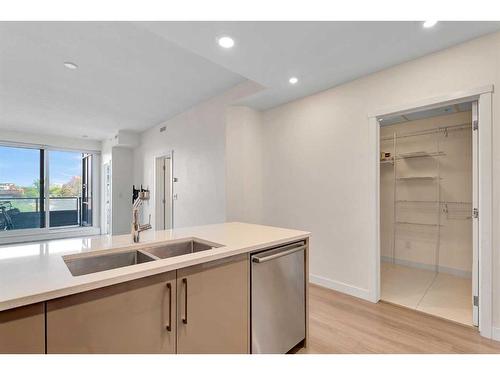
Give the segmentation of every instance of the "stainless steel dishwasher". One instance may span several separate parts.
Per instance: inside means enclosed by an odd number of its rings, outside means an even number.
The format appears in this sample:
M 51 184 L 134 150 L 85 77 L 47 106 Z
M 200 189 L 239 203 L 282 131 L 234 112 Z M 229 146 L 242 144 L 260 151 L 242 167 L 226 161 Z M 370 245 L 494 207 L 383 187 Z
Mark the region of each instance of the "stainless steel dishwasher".
M 305 339 L 305 254 L 306 245 L 305 241 L 298 242 L 259 252 L 251 255 L 251 341 L 252 353 L 285 353 Z

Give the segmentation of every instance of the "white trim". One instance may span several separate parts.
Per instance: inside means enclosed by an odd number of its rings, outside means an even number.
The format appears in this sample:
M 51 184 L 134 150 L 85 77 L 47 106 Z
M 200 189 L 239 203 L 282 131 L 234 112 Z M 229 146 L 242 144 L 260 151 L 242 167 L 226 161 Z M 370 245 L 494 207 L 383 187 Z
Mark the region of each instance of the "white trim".
M 492 281 L 493 256 L 492 249 L 493 243 L 492 238 L 493 234 L 492 227 L 493 188 L 492 135 L 492 92 L 480 95 L 479 100 L 479 127 L 478 131 L 479 143 L 478 167 L 479 179 L 479 276 L 479 329 L 482 336 L 492 338 L 492 292 L 493 294 Z
M 371 117 L 369 120 L 369 138 L 375 142 L 375 151 L 372 155 L 372 174 L 372 178 L 375 182 L 375 187 L 374 191 L 375 195 L 373 203 L 373 221 L 375 225 L 371 234 L 375 244 L 375 251 L 374 256 L 371 257 L 371 264 L 370 269 L 371 271 L 369 292 L 370 290 L 370 301 L 375 303 L 380 300 L 380 229 L 380 162 L 379 164 L 380 156 L 380 127 L 376 117 Z
M 492 327 L 492 335 L 491 337 L 493 340 L 500 341 L 500 327 Z
M 342 293 L 347 294 L 366 300 L 371 301 L 370 294 L 369 290 L 352 285 L 348 284 L 338 281 L 333 280 L 320 276 L 310 274 L 309 279 L 310 283 L 325 287 L 326 288 L 335 290 Z
M 472 209 L 479 207 L 479 139 L 478 131 L 474 130 L 474 122 L 479 120 L 479 104 L 477 100 L 472 103 L 472 139 L 472 187 Z M 479 219 L 472 215 L 472 237 L 473 241 L 472 248 L 472 298 L 480 295 L 479 286 Z M 479 306 L 473 305 L 473 317 L 472 322 L 474 326 L 479 327 Z
M 92 185 L 92 227 L 98 228 L 102 233 L 101 218 L 101 179 L 101 166 L 102 166 L 100 153 L 92 153 L 92 169 L 91 173 Z
M 79 147 L 77 148 L 73 147 L 55 146 L 44 144 L 30 143 L 26 142 L 0 140 L 0 146 L 13 147 L 35 149 L 42 149 L 56 151 L 61 151 L 76 152 L 96 154 L 100 154 L 101 150 L 90 148 L 83 148 Z
M 48 231 L 26 234 L 18 234 L 0 237 L 0 245 L 38 241 L 58 239 L 87 236 L 101 235 L 101 229 L 98 227 L 73 227 L 69 228 L 52 229 Z
M 110 160 L 104 163 L 100 159 L 100 167 L 101 171 L 100 178 L 100 203 L 100 212 L 101 210 L 100 218 L 100 222 L 101 234 L 107 235 L 111 234 L 112 226 L 112 198 L 111 200 L 112 192 L 112 175 L 112 161 Z M 107 226 L 106 203 L 106 193 L 105 195 L 106 187 L 106 168 L 109 168 L 109 176 L 110 180 L 109 182 L 110 186 L 109 195 L 110 193 L 109 200 L 110 211 L 109 220 L 109 229 Z
M 371 269 L 369 290 L 370 300 L 377 303 L 380 298 L 380 189 L 379 175 L 380 167 L 378 158 L 379 154 L 380 126 L 377 118 L 391 114 L 412 112 L 416 110 L 435 108 L 452 102 L 457 103 L 468 101 L 478 100 L 479 104 L 479 243 L 479 330 L 481 335 L 488 338 L 492 338 L 492 271 L 493 264 L 492 249 L 492 171 L 492 93 L 494 89 L 494 85 L 488 85 L 479 88 L 461 91 L 432 98 L 425 99 L 412 104 L 398 106 L 377 111 L 368 117 L 369 129 L 369 140 L 372 147 L 372 180 L 375 184 L 372 196 L 373 219 L 375 224 L 372 228 L 371 235 L 374 245 L 370 256 Z
M 407 113 L 425 109 L 431 109 L 448 104 L 456 104 L 461 102 L 473 100 L 483 94 L 492 93 L 495 87 L 491 84 L 472 89 L 459 91 L 452 93 L 423 99 L 419 101 L 402 105 L 393 106 L 391 107 L 381 108 L 368 115 L 368 118 Z
M 46 231 L 50 230 L 50 175 L 49 156 L 49 152 L 45 147 L 44 152 L 44 178 L 43 182 L 44 188 L 44 196 L 41 198 L 44 199 L 45 217 L 45 226 L 42 230 Z
M 156 228 L 156 178 L 157 180 L 156 171 L 156 162 L 158 158 L 166 158 L 170 159 L 170 176 L 171 174 L 170 183 L 171 198 L 170 207 L 171 207 L 170 212 L 170 220 L 171 226 L 170 230 L 174 228 L 174 186 L 173 182 L 174 176 L 174 150 L 169 150 L 171 151 L 161 152 L 153 156 L 153 204 L 151 205 L 153 213 L 152 216 L 155 219 L 154 228 Z

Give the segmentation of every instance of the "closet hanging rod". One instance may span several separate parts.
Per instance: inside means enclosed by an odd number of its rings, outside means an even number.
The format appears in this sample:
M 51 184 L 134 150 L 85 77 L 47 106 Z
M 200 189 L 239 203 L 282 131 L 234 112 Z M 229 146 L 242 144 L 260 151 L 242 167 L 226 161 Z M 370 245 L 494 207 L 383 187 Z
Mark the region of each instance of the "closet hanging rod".
M 412 132 L 394 136 L 395 135 L 382 137 L 380 139 L 381 141 L 398 139 L 403 138 L 418 136 L 434 134 L 442 132 L 447 132 L 451 131 L 464 130 L 472 127 L 472 122 L 466 123 L 450 126 L 441 127 L 433 129 L 429 129 L 425 130 Z

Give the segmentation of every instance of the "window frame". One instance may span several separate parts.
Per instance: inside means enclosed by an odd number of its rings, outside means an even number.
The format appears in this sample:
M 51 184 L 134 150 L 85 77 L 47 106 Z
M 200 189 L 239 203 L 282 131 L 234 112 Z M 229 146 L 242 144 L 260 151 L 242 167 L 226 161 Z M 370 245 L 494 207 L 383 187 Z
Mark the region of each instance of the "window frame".
M 5 244 L 10 243 L 73 237 L 91 235 L 97 235 L 101 233 L 99 212 L 100 212 L 99 186 L 100 177 L 99 173 L 100 151 L 60 147 L 56 147 L 48 145 L 0 141 L 0 146 L 18 148 L 23 148 L 40 150 L 44 150 L 44 158 L 43 163 L 44 169 L 43 194 L 43 199 L 45 210 L 45 226 L 42 228 L 32 228 L 0 231 L 0 244 Z M 50 188 L 49 155 L 50 151 L 65 151 L 92 154 L 91 172 L 92 176 L 92 226 L 71 226 L 50 227 Z

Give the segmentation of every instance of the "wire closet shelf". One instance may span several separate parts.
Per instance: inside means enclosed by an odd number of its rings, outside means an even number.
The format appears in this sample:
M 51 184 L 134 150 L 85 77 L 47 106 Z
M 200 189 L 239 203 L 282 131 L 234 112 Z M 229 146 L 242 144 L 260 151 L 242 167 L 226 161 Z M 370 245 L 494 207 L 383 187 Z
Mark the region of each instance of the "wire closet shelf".
M 400 134 L 396 132 L 389 136 L 380 137 L 381 142 L 392 141 L 392 153 L 382 153 L 390 157 L 381 157 L 380 165 L 391 165 L 393 169 L 393 211 L 393 226 L 392 259 L 395 263 L 396 241 L 399 226 L 429 228 L 436 231 L 435 254 L 435 266 L 438 270 L 441 230 L 443 226 L 441 215 L 445 214 L 446 219 L 472 219 L 471 210 L 472 202 L 444 200 L 441 191 L 441 167 L 440 158 L 448 155 L 440 149 L 439 134 L 447 138 L 450 133 L 472 129 L 472 122 L 415 131 L 407 132 Z M 413 159 L 418 160 L 428 158 L 435 161 L 433 174 L 425 175 L 407 175 L 399 176 L 397 172 L 397 162 Z M 398 194 L 398 185 L 403 184 L 411 186 L 415 183 L 422 184 L 435 184 L 435 199 L 399 199 Z M 429 136 L 436 135 L 436 150 L 430 151 L 423 150 L 408 152 L 398 152 L 398 140 L 428 135 Z M 432 222 L 426 222 L 404 218 L 399 218 L 398 211 L 403 207 L 413 206 L 418 207 L 433 207 L 435 218 Z

